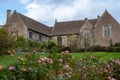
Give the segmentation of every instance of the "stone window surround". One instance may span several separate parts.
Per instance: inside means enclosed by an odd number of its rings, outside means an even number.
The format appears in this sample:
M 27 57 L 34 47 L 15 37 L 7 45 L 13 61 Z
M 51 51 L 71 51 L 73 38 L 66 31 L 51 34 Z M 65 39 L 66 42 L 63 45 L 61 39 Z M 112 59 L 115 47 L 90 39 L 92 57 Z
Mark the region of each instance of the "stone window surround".
M 88 29 L 84 29 L 86 30 L 83 30 L 83 38 L 89 38 L 90 34 L 90 31 Z
M 16 28 L 16 22 L 14 20 L 12 23 L 12 27 L 15 28 Z
M 104 25 L 103 28 L 103 37 L 110 37 L 111 35 L 111 26 L 109 25 Z M 105 26 L 109 27 L 109 30 L 108 35 L 105 35 Z
M 57 37 L 58 44 L 60 44 L 61 46 L 62 42 L 62 37 L 60 36 Z
M 43 37 L 40 33 L 39 36 L 39 41 L 43 41 Z
M 33 37 L 33 32 L 31 31 L 29 31 L 29 38 L 32 39 Z

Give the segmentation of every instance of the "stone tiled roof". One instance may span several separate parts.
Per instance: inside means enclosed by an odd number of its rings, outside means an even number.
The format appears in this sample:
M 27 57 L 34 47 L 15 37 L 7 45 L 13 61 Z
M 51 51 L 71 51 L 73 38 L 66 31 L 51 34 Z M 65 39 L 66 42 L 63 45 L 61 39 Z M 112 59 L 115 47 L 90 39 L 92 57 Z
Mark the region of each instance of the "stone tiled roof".
M 51 36 L 51 28 L 50 28 L 47 26 L 43 24 L 32 19 L 19 13 L 18 14 L 21 18 L 25 24 L 28 28 L 29 29 L 40 33 L 48 36 Z
M 85 21 L 86 20 L 79 20 L 75 21 L 71 21 L 61 22 L 56 22 L 54 27 L 52 31 L 52 35 L 65 35 L 74 34 L 78 34 L 82 26 L 84 25 Z M 97 19 L 89 19 L 89 21 L 93 26 L 97 23 Z
M 97 22 L 97 19 L 89 19 L 89 21 L 94 27 Z

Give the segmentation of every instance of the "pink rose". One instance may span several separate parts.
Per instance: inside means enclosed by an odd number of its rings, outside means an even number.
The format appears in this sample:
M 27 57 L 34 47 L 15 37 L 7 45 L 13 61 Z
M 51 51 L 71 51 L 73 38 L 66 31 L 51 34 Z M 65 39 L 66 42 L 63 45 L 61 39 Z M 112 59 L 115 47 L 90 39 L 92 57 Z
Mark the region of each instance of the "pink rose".
M 14 66 L 10 66 L 9 69 L 10 71 L 14 71 L 15 69 L 15 67 Z
M 52 64 L 53 62 L 53 61 L 50 57 L 49 59 L 49 63 Z
M 66 49 L 65 53 L 69 53 L 68 49 L 67 51 Z
M 120 65 L 120 60 L 116 60 L 115 62 L 119 65 Z
M 59 62 L 62 63 L 64 61 L 61 59 L 59 59 Z

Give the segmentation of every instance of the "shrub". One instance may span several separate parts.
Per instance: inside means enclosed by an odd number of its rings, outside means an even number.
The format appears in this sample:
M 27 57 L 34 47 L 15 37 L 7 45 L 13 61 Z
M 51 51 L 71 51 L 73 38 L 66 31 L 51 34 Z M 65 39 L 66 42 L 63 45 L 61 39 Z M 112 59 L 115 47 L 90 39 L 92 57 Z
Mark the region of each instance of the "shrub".
M 25 53 L 26 58 L 22 57 L 18 57 L 19 63 L 12 64 L 7 66 L 8 67 L 4 67 L 0 65 L 0 80 L 35 80 L 119 80 L 120 78 L 120 59 L 116 60 L 111 59 L 107 62 L 102 62 L 104 61 L 100 60 L 100 57 L 96 57 L 91 55 L 89 55 L 83 58 L 79 59 L 77 59 L 72 56 L 66 51 L 65 51 L 60 54 L 51 54 L 45 57 L 41 56 L 36 56 L 36 54 L 26 54 L 28 55 L 27 57 Z
M 108 74 L 109 78 L 111 78 L 120 79 L 120 68 L 117 67 L 120 67 L 120 59 L 116 60 L 115 60 L 111 58 L 108 63 L 107 66 Z
M 61 51 L 67 51 L 65 50 L 71 51 L 70 47 L 63 47 Z
M 8 49 L 11 47 L 12 47 L 13 43 L 14 43 L 15 37 L 11 35 L 13 34 L 11 34 L 6 30 L 2 28 L 0 28 L 0 54 L 6 54 Z
M 43 44 L 39 41 L 35 40 L 28 40 L 28 47 L 29 51 L 34 51 L 35 50 L 39 52 L 43 51 L 42 50 L 42 48 L 41 48 Z
M 91 51 L 95 52 L 93 51 L 97 52 L 95 51 L 101 51 L 101 46 L 97 45 L 97 46 L 90 47 Z
M 46 49 L 48 53 L 56 53 L 61 52 L 62 46 L 58 45 L 56 45 L 53 41 L 49 41 L 47 42 L 42 45 L 42 49 Z
M 120 52 L 120 48 L 118 47 L 109 47 L 109 52 Z
M 71 52 L 77 52 L 78 44 L 78 36 L 76 35 L 72 35 L 68 37 L 70 38 L 69 41 L 69 46 L 68 46 Z
M 114 45 L 112 46 L 120 47 L 120 42 L 118 43 L 117 43 Z
M 21 36 L 17 38 L 12 48 L 13 49 L 17 50 L 15 51 L 26 52 L 31 52 L 32 51 L 33 53 L 34 50 L 39 52 L 42 51 L 42 43 L 40 41 L 34 40 L 25 39 L 25 38 Z
M 51 49 L 53 47 L 57 45 L 53 42 L 51 41 L 49 41 L 45 43 L 45 45 L 47 49 Z
M 48 49 L 48 52 L 51 53 L 60 53 L 62 48 L 62 46 L 58 45 L 55 46 L 50 49 Z
M 30 40 L 23 38 L 25 37 L 19 36 L 21 37 L 18 37 L 13 46 L 12 49 L 14 49 L 18 51 L 27 52 L 32 52 L 30 51 L 34 52 L 32 51 L 42 52 L 55 53 L 61 52 L 61 50 L 62 46 L 57 45 L 53 42 L 52 41 L 44 42 L 41 43 L 40 41 L 36 40 Z
M 102 53 L 102 51 L 105 52 L 120 52 L 120 48 L 118 47 L 113 47 L 115 46 L 109 47 L 101 46 L 103 47 L 99 46 L 92 46 L 94 47 L 90 47 L 90 50 L 93 52 L 101 51 Z
M 18 37 L 13 46 L 13 49 L 16 49 L 17 51 L 28 50 L 28 43 L 27 39 L 23 38 L 25 37 L 19 36 L 21 37 Z

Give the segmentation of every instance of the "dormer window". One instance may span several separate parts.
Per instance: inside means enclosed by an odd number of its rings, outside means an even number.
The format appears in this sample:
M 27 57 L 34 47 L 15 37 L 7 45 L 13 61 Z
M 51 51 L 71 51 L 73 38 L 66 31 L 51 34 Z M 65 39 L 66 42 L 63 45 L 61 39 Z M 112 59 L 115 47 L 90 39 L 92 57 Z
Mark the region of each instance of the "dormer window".
M 106 25 L 104 27 L 104 37 L 109 37 L 110 35 L 110 26 Z
M 88 38 L 90 33 L 89 30 L 84 30 L 83 33 L 83 38 Z

